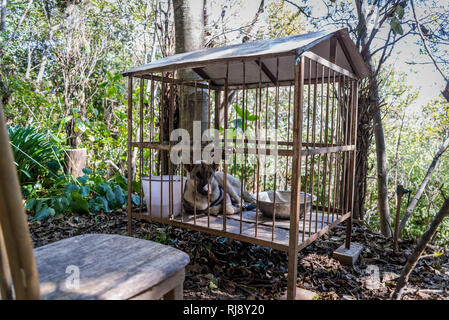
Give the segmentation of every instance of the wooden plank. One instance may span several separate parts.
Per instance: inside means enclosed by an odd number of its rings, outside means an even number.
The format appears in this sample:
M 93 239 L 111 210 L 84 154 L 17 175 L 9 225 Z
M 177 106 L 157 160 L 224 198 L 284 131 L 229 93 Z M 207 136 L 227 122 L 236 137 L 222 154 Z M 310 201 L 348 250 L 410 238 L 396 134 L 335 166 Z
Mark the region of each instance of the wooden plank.
M 86 234 L 52 243 L 34 250 L 41 286 L 42 299 L 127 299 L 132 298 L 163 282 L 172 275 L 185 267 L 189 262 L 188 255 L 172 247 L 146 240 L 116 235 L 92 234 Z M 79 288 L 68 286 L 66 280 L 70 275 L 66 271 L 68 266 L 74 266 L 79 268 Z
M 39 283 L 34 256 L 32 250 L 32 242 L 30 236 L 26 213 L 23 204 L 23 199 L 17 174 L 3 110 L 0 104 L 0 148 L 1 152 L 0 161 L 0 226 L 2 229 L 4 241 L 16 299 L 39 299 Z
M 0 228 L 0 300 L 11 300 L 13 297 L 10 269 L 7 257 L 6 249 L 2 232 L 1 227 Z

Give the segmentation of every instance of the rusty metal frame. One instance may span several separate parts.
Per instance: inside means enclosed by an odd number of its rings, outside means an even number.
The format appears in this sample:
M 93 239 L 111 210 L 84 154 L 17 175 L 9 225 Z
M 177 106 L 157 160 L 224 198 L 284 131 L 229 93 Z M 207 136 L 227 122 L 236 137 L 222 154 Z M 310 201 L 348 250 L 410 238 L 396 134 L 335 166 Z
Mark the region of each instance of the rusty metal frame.
M 149 174 L 149 202 L 146 213 L 142 205 L 135 211 L 132 207 L 132 179 L 128 179 L 128 234 L 132 236 L 132 218 L 167 224 L 264 246 L 289 253 L 287 299 L 294 299 L 296 292 L 298 252 L 337 225 L 347 220 L 346 247 L 350 246 L 352 223 L 352 211 L 355 188 L 354 183 L 357 122 L 357 99 L 358 79 L 354 74 L 310 52 L 305 52 L 296 56 L 294 82 L 279 82 L 279 56 L 276 65 L 276 73 L 270 74 L 271 84 L 262 83 L 262 74 L 266 74 L 265 64 L 260 57 L 252 60 L 258 67 L 259 82 L 247 84 L 245 65 L 250 61 L 242 59 L 243 74 L 242 85 L 228 87 L 229 62 L 226 63 L 226 77 L 219 79 L 184 81 L 176 79 L 177 69 L 168 70 L 162 74 L 128 74 L 128 173 L 132 171 L 131 158 L 134 147 L 139 149 L 138 177 Z M 163 175 L 160 153 L 168 153 L 175 145 L 170 141 L 161 141 L 162 128 L 154 125 L 156 119 L 161 120 L 165 107 L 168 117 L 168 127 L 170 131 L 174 129 L 174 108 L 184 103 L 183 95 L 186 87 L 194 88 L 197 102 L 199 93 L 202 100 L 207 93 L 208 109 L 208 125 L 215 128 L 228 126 L 228 120 L 236 120 L 232 116 L 232 108 L 228 108 L 230 90 L 237 90 L 237 101 L 244 113 L 250 109 L 251 103 L 257 119 L 254 125 L 260 133 L 271 124 L 276 128 L 287 128 L 286 138 L 274 145 L 269 139 L 220 139 L 225 151 L 232 153 L 234 166 L 239 162 L 240 172 L 234 167 L 232 172 L 239 175 L 242 182 L 251 183 L 257 198 L 260 190 L 266 186 L 266 176 L 260 185 L 261 157 L 270 157 L 275 146 L 278 156 L 286 159 L 286 167 L 279 169 L 279 180 L 285 178 L 285 185 L 290 186 L 292 194 L 291 211 L 288 231 L 282 231 L 276 216 L 276 197 L 273 206 L 274 215 L 270 223 L 263 224 L 257 213 L 253 222 L 244 220 L 242 208 L 237 214 L 238 218 L 233 220 L 224 213 L 216 217 L 211 216 L 209 207 L 206 215 L 197 215 L 195 202 L 193 218 L 187 220 L 184 214 L 174 217 L 174 178 L 185 175 L 182 166 L 173 166 L 170 160 L 167 166 L 169 175 L 169 218 L 162 218 L 162 196 L 160 212 L 151 212 L 151 178 L 154 173 Z M 288 104 L 287 122 L 280 126 L 280 89 L 288 85 Z M 140 80 L 139 108 L 133 111 L 133 77 Z M 252 178 L 246 173 L 249 153 L 255 153 L 257 161 Z M 310 209 L 299 200 L 303 190 L 305 199 L 316 197 L 316 202 L 311 201 Z M 134 116 L 139 116 L 138 129 L 132 125 Z M 226 174 L 229 165 L 224 158 L 222 169 Z M 219 122 L 222 103 L 224 110 L 223 124 Z M 274 123 L 269 113 L 270 103 L 274 109 Z M 274 191 L 278 189 L 277 172 L 274 176 Z M 133 139 L 134 129 L 140 131 L 139 139 Z M 217 86 L 215 80 L 224 80 L 224 86 Z M 150 95 L 149 103 L 144 104 L 144 95 Z M 226 195 L 227 179 L 225 174 L 224 187 Z M 152 121 L 150 127 L 145 121 L 148 117 Z M 244 117 L 243 126 L 248 125 L 248 120 Z M 275 159 L 276 168 L 282 164 Z M 237 147 L 237 142 L 242 143 L 244 147 Z M 145 159 L 144 148 L 149 150 Z M 140 197 L 143 204 L 142 186 Z M 181 190 L 185 189 L 181 179 Z M 293 104 L 290 102 L 293 90 Z M 289 236 L 284 239 L 279 234 Z M 241 161 L 236 161 L 239 154 Z M 257 204 L 256 213 L 260 210 Z M 145 137 L 145 130 L 149 131 Z

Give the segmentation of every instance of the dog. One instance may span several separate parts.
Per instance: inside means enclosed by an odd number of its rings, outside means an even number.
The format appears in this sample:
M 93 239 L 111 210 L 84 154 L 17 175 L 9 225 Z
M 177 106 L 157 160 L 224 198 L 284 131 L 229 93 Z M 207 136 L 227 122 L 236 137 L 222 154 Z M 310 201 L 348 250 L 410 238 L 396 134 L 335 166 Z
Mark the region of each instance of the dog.
M 240 204 L 242 199 L 242 210 L 251 210 L 256 207 L 254 198 L 243 188 L 243 193 L 241 192 L 242 188 L 242 183 L 236 178 L 227 173 L 227 191 L 224 195 L 224 173 L 217 171 L 218 164 L 207 164 L 203 162 L 197 164 L 184 164 L 187 174 L 187 182 L 186 180 L 183 196 L 183 208 L 186 213 L 192 213 L 196 212 L 198 214 L 211 212 L 209 213 L 213 215 L 217 215 L 224 212 L 224 207 L 227 215 L 232 215 L 240 212 Z

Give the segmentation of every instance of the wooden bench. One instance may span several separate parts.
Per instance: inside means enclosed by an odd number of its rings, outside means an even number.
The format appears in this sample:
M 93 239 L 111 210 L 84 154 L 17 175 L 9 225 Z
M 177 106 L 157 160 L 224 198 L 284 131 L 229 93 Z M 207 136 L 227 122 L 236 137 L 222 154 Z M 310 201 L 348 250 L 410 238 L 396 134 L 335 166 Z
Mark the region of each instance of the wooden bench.
M 15 167 L 2 107 L 0 106 L 0 279 L 0 299 L 160 299 L 182 299 L 182 290 L 185 273 L 185 267 L 189 261 L 188 255 L 177 249 L 151 241 L 116 235 L 88 234 L 62 240 L 33 250 L 26 214 L 24 209 L 22 195 Z
M 54 300 L 85 299 L 115 299 L 182 299 L 183 285 L 185 273 L 184 268 L 189 262 L 189 256 L 183 252 L 172 247 L 146 240 L 116 235 L 94 234 L 87 234 L 66 239 L 41 247 L 34 249 L 40 285 L 41 298 Z M 79 287 L 76 286 L 79 278 Z

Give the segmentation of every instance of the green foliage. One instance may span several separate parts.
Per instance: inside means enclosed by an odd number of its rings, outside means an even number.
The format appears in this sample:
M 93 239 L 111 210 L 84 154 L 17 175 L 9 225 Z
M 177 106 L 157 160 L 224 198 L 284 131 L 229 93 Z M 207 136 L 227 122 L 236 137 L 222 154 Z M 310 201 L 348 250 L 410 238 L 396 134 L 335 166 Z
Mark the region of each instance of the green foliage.
M 32 221 L 39 220 L 44 220 L 51 216 L 58 216 L 68 212 L 80 214 L 95 214 L 101 212 L 108 213 L 115 210 L 121 210 L 127 205 L 127 179 L 117 174 L 112 179 L 106 180 L 103 178 L 104 172 L 94 173 L 91 169 L 83 168 L 84 175 L 75 179 L 67 175 L 63 175 L 55 179 L 53 187 L 44 189 L 32 190 L 26 202 L 26 210 L 30 211 L 33 216 Z M 132 194 L 133 205 L 140 205 L 140 198 L 137 194 Z M 137 184 L 133 182 L 133 187 Z M 133 188 L 138 191 L 138 188 Z
M 56 176 L 62 167 L 61 159 L 62 157 L 62 151 L 52 136 L 42 132 L 33 127 L 24 128 L 18 125 L 14 127 L 9 126 L 8 131 L 17 169 L 19 180 L 22 185 L 34 182 L 49 175 Z

